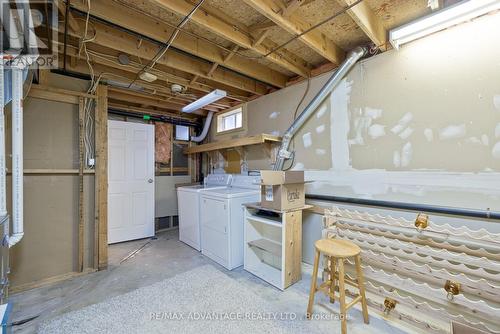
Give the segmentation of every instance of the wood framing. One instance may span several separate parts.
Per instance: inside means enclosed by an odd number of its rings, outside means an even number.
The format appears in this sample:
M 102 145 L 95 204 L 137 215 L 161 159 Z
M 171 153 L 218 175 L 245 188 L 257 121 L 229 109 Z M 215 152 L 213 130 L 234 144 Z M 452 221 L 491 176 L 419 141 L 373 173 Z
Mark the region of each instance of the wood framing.
M 253 42 L 249 29 L 241 24 L 234 23 L 234 18 L 231 23 L 221 19 L 213 13 L 218 11 L 205 4 L 192 16 L 191 20 L 203 27 L 227 39 L 243 48 L 251 49 L 262 55 L 267 55 L 270 50 L 264 42 L 254 47 Z M 305 77 L 309 76 L 309 67 L 307 63 L 298 57 L 292 58 L 287 54 L 280 50 L 267 56 L 267 59 L 297 74 Z M 156 3 L 166 9 L 177 13 L 181 15 L 187 15 L 193 8 L 192 4 L 183 0 L 152 0 Z M 238 26 L 237 30 L 234 26 Z
M 215 81 L 239 89 L 258 95 L 265 95 L 268 91 L 268 86 L 251 78 L 241 75 L 221 67 L 217 68 L 210 77 L 207 74 L 211 68 L 211 64 L 197 59 L 183 53 L 172 49 L 165 55 L 158 60 L 158 63 L 175 69 Z M 154 58 L 158 51 L 159 45 L 148 41 L 143 40 L 139 48 L 138 46 L 138 40 L 129 33 L 112 28 L 101 23 L 93 22 L 93 26 L 96 31 L 96 34 L 92 42 L 99 45 L 146 59 L 150 59 Z M 82 37 L 78 34 L 73 34 L 74 37 Z M 81 26 L 83 31 L 83 22 Z
M 257 63 L 251 59 L 246 58 L 237 54 L 229 58 L 231 59 L 223 60 L 231 52 L 223 50 L 217 46 L 202 39 L 198 39 L 181 31 L 177 36 L 172 45 L 174 47 L 194 55 L 218 64 L 222 64 L 226 67 L 276 87 L 284 87 L 288 79 L 287 76 L 277 71 L 269 69 L 267 66 Z M 163 42 L 167 41 L 174 29 L 160 20 L 157 20 L 149 16 L 142 15 L 140 20 L 131 19 L 139 14 L 134 9 L 120 5 L 108 0 L 92 0 L 91 14 L 128 29 L 158 41 Z M 72 6 L 82 11 L 87 11 L 87 7 L 86 0 L 72 1 Z
M 296 36 L 302 33 L 310 27 L 310 25 L 302 20 L 299 14 L 295 13 L 285 16 L 282 13 L 284 6 L 282 0 L 243 0 L 249 5 L 272 21 L 277 25 Z M 318 30 L 314 30 L 298 38 L 319 54 L 328 60 L 336 64 L 340 64 L 343 60 L 345 56 L 345 52 L 331 40 Z
M 224 149 L 251 145 L 262 144 L 268 142 L 281 142 L 281 137 L 264 134 L 253 136 L 215 142 L 199 145 L 187 148 L 184 152 L 187 154 L 191 154 L 205 152 L 214 151 Z
M 108 154 L 107 124 L 108 120 L 108 104 L 107 106 L 108 93 L 107 86 L 100 85 L 97 89 L 97 102 L 95 110 L 95 208 L 96 212 L 95 229 L 97 240 L 97 263 L 93 264 L 100 270 L 106 269 L 108 264 L 108 226 L 107 222 L 108 208 Z
M 387 32 L 380 17 L 375 14 L 370 7 L 366 2 L 362 2 L 349 9 L 347 12 L 349 15 L 357 24 L 376 46 L 380 47 L 383 51 L 387 49 Z M 355 2 L 355 0 L 337 0 L 339 4 L 345 7 Z
M 84 265 L 84 211 L 85 207 L 84 198 L 84 153 L 85 155 L 84 147 L 85 125 L 85 101 L 83 97 L 79 97 L 79 109 L 78 116 L 79 126 L 78 130 L 79 138 L 79 166 L 78 179 L 79 197 L 78 204 L 79 208 L 78 233 L 78 271 L 83 273 Z

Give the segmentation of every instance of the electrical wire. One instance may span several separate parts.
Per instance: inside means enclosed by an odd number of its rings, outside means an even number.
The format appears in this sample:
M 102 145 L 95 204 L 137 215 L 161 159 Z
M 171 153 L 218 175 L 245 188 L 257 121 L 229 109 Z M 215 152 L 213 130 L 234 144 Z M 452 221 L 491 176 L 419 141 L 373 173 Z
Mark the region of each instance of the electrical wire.
M 343 14 L 355 6 L 364 1 L 365 0 L 358 0 L 354 2 L 316 24 L 299 34 L 294 36 L 282 44 L 279 45 L 269 51 L 265 54 L 256 56 L 251 56 L 241 52 L 231 50 L 231 49 L 208 38 L 204 37 L 185 29 L 178 29 L 182 32 L 195 38 L 203 40 L 227 52 L 233 53 L 239 56 L 249 59 L 263 59 L 276 52 L 293 41 L 314 30 L 337 17 Z M 113 1 L 131 8 L 140 13 L 153 19 L 162 21 L 162 23 L 171 27 L 175 28 L 176 26 L 155 15 L 148 12 L 136 5 L 132 5 L 122 0 L 113 0 Z M 233 25 L 233 29 L 237 30 L 244 33 L 248 33 L 240 29 L 235 25 Z
M 157 62 L 168 50 L 180 31 L 180 30 L 191 18 L 197 10 L 204 2 L 206 0 L 200 0 L 192 9 L 182 20 L 176 27 L 167 41 L 163 46 L 157 53 L 153 58 L 153 59 L 149 61 L 147 65 L 145 65 L 141 71 L 139 71 L 133 81 L 129 85 L 129 89 L 135 81 L 139 78 L 141 73 L 146 72 L 149 68 L 153 68 Z

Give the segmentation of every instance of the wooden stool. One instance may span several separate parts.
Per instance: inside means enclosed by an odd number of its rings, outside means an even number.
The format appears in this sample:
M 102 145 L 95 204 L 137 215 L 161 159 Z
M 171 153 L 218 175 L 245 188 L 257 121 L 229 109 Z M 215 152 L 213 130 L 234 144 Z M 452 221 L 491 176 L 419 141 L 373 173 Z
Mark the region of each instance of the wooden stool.
M 365 294 L 364 281 L 362 272 L 360 255 L 361 249 L 355 244 L 349 241 L 338 239 L 322 239 L 315 242 L 315 256 L 309 300 L 307 311 L 307 317 L 310 319 L 314 302 L 314 296 L 317 291 L 321 291 L 329 296 L 332 303 L 335 301 L 335 291 L 338 282 L 341 323 L 342 334 L 347 334 L 346 311 L 361 300 L 364 323 L 369 324 L 369 318 Z M 317 287 L 317 277 L 319 261 L 321 253 L 330 258 L 330 264 L 329 273 L 330 279 Z M 345 277 L 344 260 L 350 257 L 354 257 L 357 275 L 357 279 L 353 281 Z M 359 295 L 354 298 L 350 303 L 346 304 L 345 299 L 345 283 L 353 286 L 359 288 Z

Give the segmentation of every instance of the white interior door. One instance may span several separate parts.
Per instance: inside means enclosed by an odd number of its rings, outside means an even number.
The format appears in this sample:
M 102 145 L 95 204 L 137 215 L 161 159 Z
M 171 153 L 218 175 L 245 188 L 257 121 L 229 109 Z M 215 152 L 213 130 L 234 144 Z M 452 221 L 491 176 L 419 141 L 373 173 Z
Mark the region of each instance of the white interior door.
M 154 125 L 109 120 L 108 125 L 108 242 L 113 243 L 149 237 L 154 235 L 154 196 L 155 192 L 154 177 Z

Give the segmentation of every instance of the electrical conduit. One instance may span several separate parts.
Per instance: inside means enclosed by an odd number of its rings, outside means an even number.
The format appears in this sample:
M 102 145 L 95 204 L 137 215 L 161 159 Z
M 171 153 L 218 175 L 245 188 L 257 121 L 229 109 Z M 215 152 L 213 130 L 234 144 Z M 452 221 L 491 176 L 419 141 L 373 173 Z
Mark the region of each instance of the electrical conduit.
M 209 112 L 205 121 L 204 127 L 200 135 L 195 137 L 191 137 L 191 141 L 198 143 L 203 141 L 206 137 L 210 128 L 210 127 L 213 117 L 214 112 Z
M 23 103 L 22 99 L 23 91 L 23 70 L 17 67 L 12 69 L 12 220 L 13 232 L 9 239 L 9 248 L 18 243 L 24 237 L 23 220 Z

